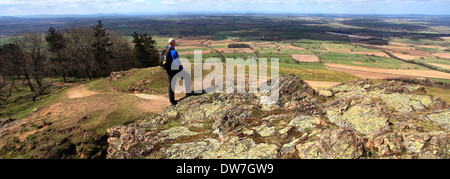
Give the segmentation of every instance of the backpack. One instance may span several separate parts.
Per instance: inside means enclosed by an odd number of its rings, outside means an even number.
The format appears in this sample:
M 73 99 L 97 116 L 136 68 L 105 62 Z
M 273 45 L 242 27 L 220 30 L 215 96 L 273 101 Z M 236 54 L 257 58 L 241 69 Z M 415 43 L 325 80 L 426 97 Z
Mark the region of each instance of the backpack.
M 160 60 L 159 61 L 159 65 L 166 70 L 170 70 L 173 59 L 172 60 L 171 49 L 169 48 L 165 49 L 161 54 Z

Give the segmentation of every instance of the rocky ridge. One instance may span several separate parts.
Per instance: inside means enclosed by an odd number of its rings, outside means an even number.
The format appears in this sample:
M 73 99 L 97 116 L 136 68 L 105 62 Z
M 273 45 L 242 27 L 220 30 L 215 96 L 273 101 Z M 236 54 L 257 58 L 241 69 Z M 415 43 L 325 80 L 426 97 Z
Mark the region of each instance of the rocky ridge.
M 299 77 L 290 74 L 280 77 L 280 97 L 276 105 L 268 106 L 260 105 L 262 93 L 248 94 L 234 94 L 215 93 L 192 96 L 180 101 L 177 105 L 168 107 L 160 114 L 127 126 L 116 126 L 108 129 L 108 158 L 259 158 L 389 158 L 449 158 L 450 149 L 449 134 L 450 125 L 449 116 L 450 111 L 446 102 L 439 98 L 427 96 L 423 87 L 394 81 L 375 84 L 368 80 L 357 80 L 319 91 L 313 89 Z

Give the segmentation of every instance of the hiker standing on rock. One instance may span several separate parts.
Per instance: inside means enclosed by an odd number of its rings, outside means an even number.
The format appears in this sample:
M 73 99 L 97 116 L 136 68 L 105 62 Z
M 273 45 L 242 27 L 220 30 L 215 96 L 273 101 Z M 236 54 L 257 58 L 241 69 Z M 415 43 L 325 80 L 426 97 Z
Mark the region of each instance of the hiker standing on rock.
M 182 66 L 177 52 L 175 49 L 176 43 L 175 39 L 171 38 L 168 42 L 169 43 L 169 47 L 161 53 L 160 66 L 162 66 L 166 71 L 168 75 L 169 85 L 168 94 L 169 92 L 169 101 L 173 104 L 171 105 L 176 105 L 178 102 L 175 98 L 174 90 L 178 77 L 184 79 L 185 91 L 187 96 L 192 92 L 190 91 L 191 85 L 191 81 L 190 76 L 187 72 L 183 70 L 183 66 Z M 176 74 L 181 73 L 180 76 Z

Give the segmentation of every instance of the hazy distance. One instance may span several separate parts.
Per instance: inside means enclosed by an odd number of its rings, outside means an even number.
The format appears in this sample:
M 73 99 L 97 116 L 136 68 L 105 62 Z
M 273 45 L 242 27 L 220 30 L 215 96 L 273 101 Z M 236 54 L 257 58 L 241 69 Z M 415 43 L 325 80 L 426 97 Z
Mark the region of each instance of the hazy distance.
M 56 1 L 44 0 L 0 0 L 0 16 L 41 15 L 56 15 L 66 14 L 77 15 L 96 14 L 100 13 L 107 14 L 111 13 L 126 14 L 166 14 L 189 13 L 287 13 L 354 14 L 414 14 L 437 15 L 446 15 L 450 14 L 450 1 L 446 0 L 403 0 L 399 1 L 387 0 L 301 0 L 285 0 L 281 1 L 275 0 L 94 0 L 60 0 Z

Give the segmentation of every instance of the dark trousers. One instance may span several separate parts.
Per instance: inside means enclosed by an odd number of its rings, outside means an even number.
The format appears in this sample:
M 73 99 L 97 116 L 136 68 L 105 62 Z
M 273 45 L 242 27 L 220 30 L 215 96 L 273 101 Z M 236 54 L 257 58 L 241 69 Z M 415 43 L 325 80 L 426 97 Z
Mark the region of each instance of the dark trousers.
M 185 81 L 184 82 L 185 87 L 186 95 L 189 95 L 191 92 L 191 82 L 190 75 L 186 72 L 182 70 L 181 71 L 177 70 L 178 71 L 171 70 L 167 70 L 169 85 L 168 94 L 169 92 L 169 101 L 174 105 L 178 104 L 177 103 L 177 101 L 175 99 L 175 95 L 173 90 L 172 89 L 172 80 L 176 80 L 175 81 L 178 79 L 174 79 L 175 75 L 179 73 L 187 73 L 181 78 Z M 184 78 L 185 77 L 187 78 Z

